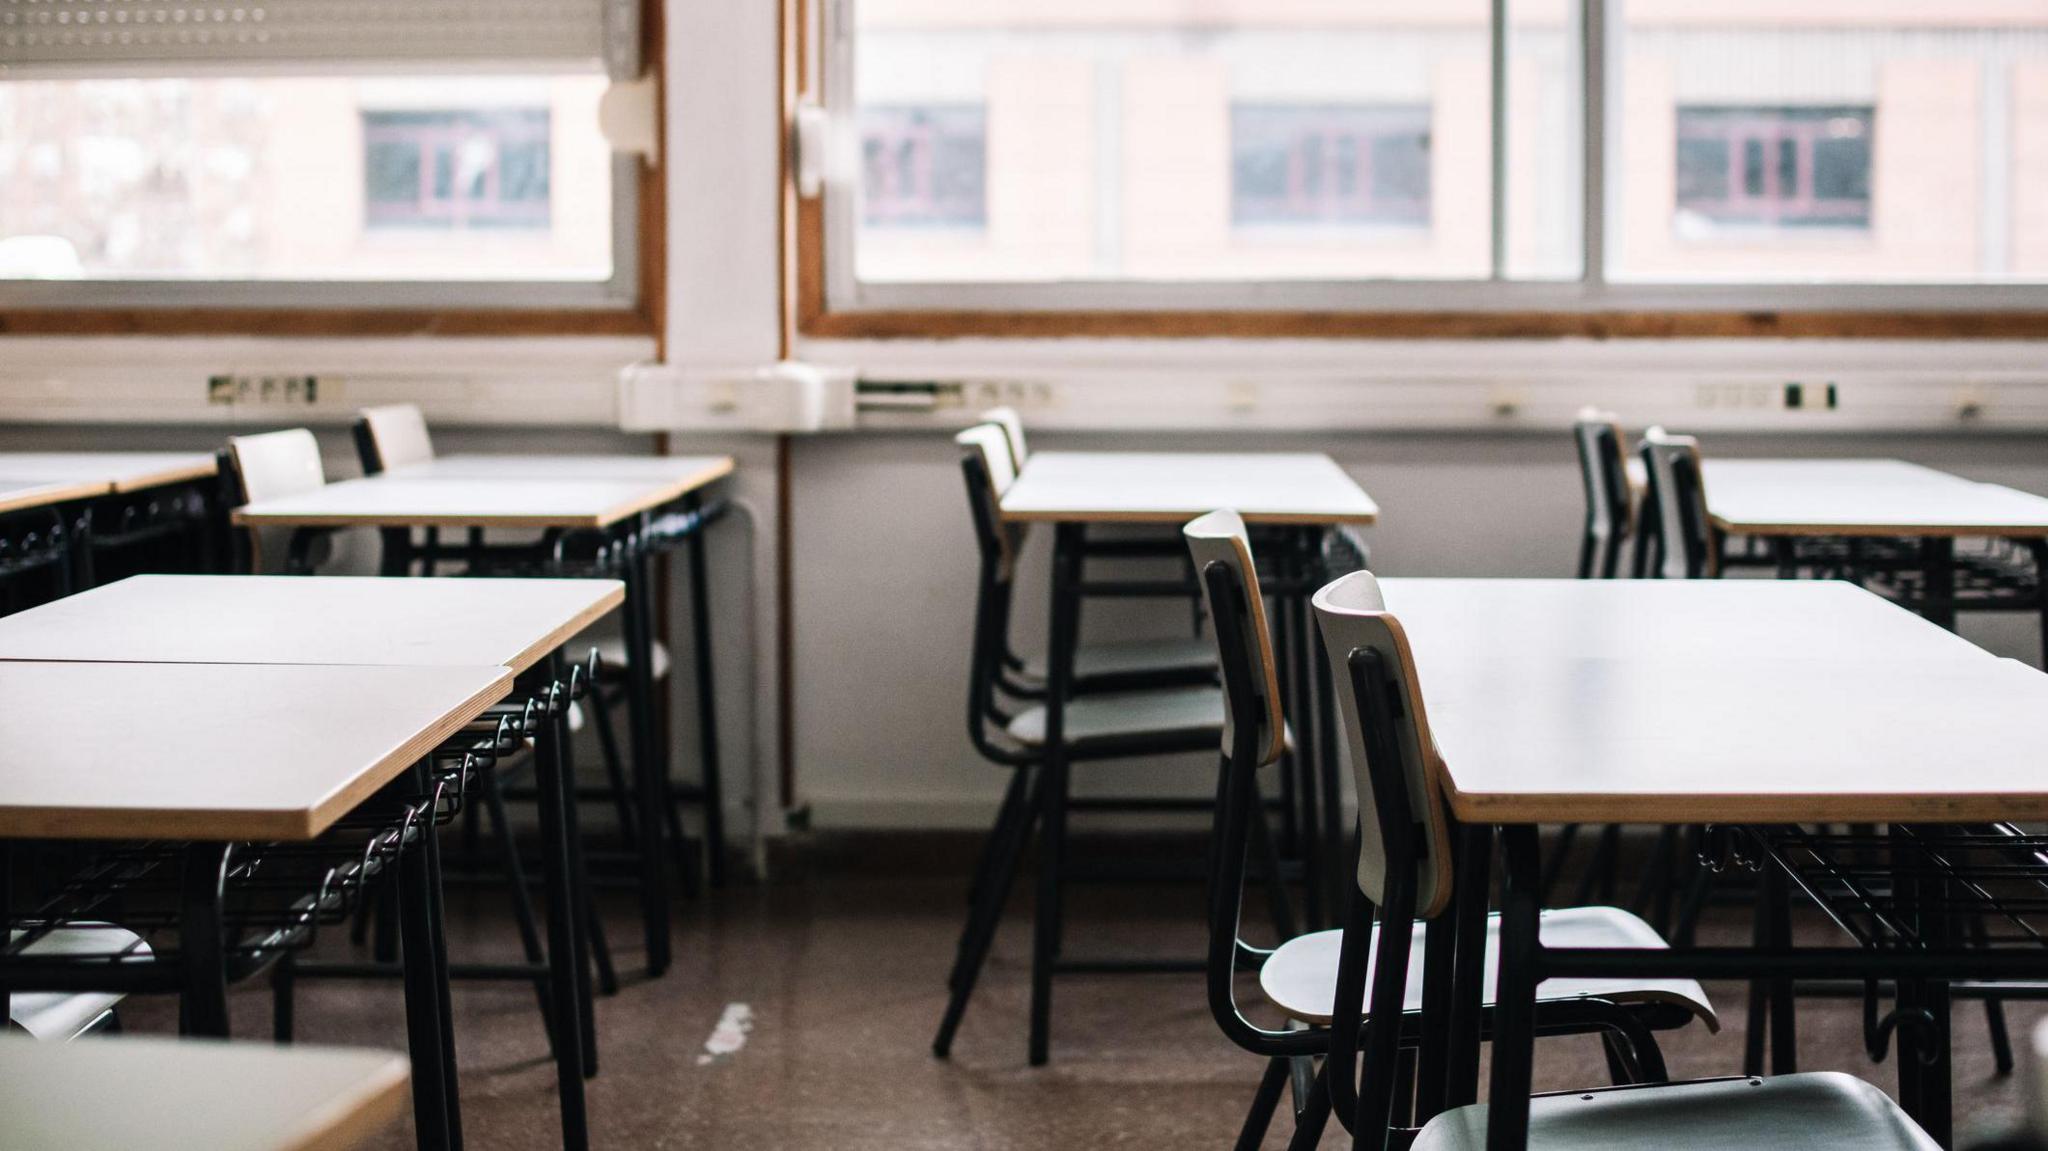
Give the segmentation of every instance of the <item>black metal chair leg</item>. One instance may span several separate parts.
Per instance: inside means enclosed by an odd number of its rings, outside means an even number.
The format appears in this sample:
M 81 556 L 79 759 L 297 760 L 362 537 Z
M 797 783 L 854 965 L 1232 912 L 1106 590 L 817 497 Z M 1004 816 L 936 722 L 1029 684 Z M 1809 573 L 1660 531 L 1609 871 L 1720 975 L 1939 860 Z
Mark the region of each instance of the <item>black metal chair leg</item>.
M 1028 799 L 1027 770 L 1014 770 L 995 824 L 985 842 L 977 864 L 976 873 L 969 889 L 969 914 L 956 945 L 955 963 L 948 977 L 949 990 L 958 987 L 983 905 L 996 871 L 998 858 L 1009 851 L 1017 822 L 1028 814 L 1025 810 Z
M 2002 998 L 1987 996 L 1984 1001 L 1987 1028 L 1994 1059 L 1995 1073 L 2001 1077 L 2011 1075 L 2015 1065 L 2013 1052 Z M 1983 916 L 1972 917 L 1970 929 L 1973 941 L 1978 947 L 1987 947 L 1987 929 Z
M 526 874 L 506 810 L 502 784 L 495 770 L 485 770 L 478 775 L 493 834 L 500 852 L 506 876 L 512 908 L 524 955 L 528 963 L 542 964 L 546 961 L 537 918 L 531 902 Z M 541 1016 L 552 1050 L 554 1031 L 547 978 L 537 975 L 534 985 L 541 1009 Z
M 612 795 L 621 844 L 629 853 L 638 850 L 638 828 L 632 802 L 633 793 L 627 779 L 624 764 L 605 691 L 594 685 L 587 697 L 591 703 L 593 726 L 597 731 L 602 761 Z
M 1296 1129 L 1288 1145 L 1289 1151 L 1313 1151 L 1319 1143 L 1330 1116 L 1331 1102 L 1327 1079 L 1327 1070 L 1318 1072 L 1306 1099 L 1296 1117 Z
M 725 886 L 726 850 L 712 640 L 712 632 L 704 531 L 701 527 L 689 536 L 686 549 L 691 587 L 690 600 L 698 707 L 700 759 L 709 881 L 713 889 Z M 688 502 L 689 509 L 696 510 L 699 504 L 693 496 Z
M 288 1044 L 294 1041 L 295 1027 L 295 957 L 287 952 L 274 966 L 270 975 L 273 1001 L 273 1016 L 272 1025 L 273 1041 L 279 1044 Z
M 1235 1144 L 1235 1151 L 1259 1151 L 1263 1144 L 1279 1102 L 1288 1084 L 1290 1059 L 1274 1058 L 1269 1061 Z
M 1056 753 L 1041 771 L 1045 774 L 1040 786 L 1041 796 L 1039 872 L 1034 918 L 1034 940 L 1028 1046 L 1028 1062 L 1033 1066 L 1043 1066 L 1048 1061 L 1053 968 L 1060 946 L 1064 856 L 1066 844 L 1067 766 Z
M 1003 842 L 997 845 L 992 874 L 981 899 L 971 911 L 969 923 L 950 983 L 951 989 L 948 1006 L 933 1044 L 934 1055 L 946 1058 L 996 934 L 1035 821 L 1031 816 L 1039 797 L 1033 794 L 1024 819 L 1015 822 Z

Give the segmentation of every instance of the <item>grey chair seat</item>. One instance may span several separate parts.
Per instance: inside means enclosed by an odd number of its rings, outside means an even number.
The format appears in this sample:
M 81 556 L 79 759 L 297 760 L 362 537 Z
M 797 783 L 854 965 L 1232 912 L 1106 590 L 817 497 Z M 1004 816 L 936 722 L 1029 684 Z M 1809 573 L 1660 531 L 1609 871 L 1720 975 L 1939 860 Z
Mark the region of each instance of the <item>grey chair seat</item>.
M 1940 1146 L 1878 1088 L 1841 1072 L 1795 1074 L 1763 1079 L 1730 1079 L 1666 1085 L 1613 1088 L 1532 1098 L 1529 1151 L 1728 1151 L 1733 1148 L 1778 1151 L 1935 1151 Z M 1486 1143 L 1487 1107 L 1475 1104 L 1444 1113 L 1429 1123 L 1418 1135 L 1410 1151 L 1482 1151 Z
M 613 636 L 597 640 L 580 650 L 587 651 L 589 647 L 596 647 L 600 658 L 600 674 L 606 677 L 622 676 L 630 666 L 629 653 L 623 637 Z M 651 645 L 652 680 L 661 681 L 669 675 L 672 662 L 667 646 L 655 639 Z M 572 656 L 580 649 L 572 644 L 568 651 Z
M 67 1041 L 93 1028 L 124 999 L 122 992 L 16 992 L 9 997 L 8 1028 L 40 1040 Z M 152 953 L 135 933 L 107 924 L 84 924 L 78 927 L 55 930 L 32 943 L 21 952 L 24 957 L 101 956 L 121 952 L 133 946 L 136 957 L 144 960 Z
M 1077 697 L 1068 701 L 1065 708 L 1065 739 L 1075 745 L 1111 740 L 1202 735 L 1212 736 L 1220 747 L 1224 707 L 1220 689 L 1213 687 L 1184 687 L 1108 693 Z M 1045 742 L 1046 709 L 1041 705 L 1022 710 L 1006 727 L 1007 735 L 1026 746 L 1037 747 Z
M 1303 935 L 1285 943 L 1269 957 L 1260 972 L 1261 988 L 1268 1000 L 1290 1017 L 1310 1024 L 1327 1024 L 1331 1019 L 1342 931 L 1332 930 Z M 1539 986 L 1538 998 L 1546 1001 L 1590 997 L 1626 1004 L 1662 1003 L 1678 1006 L 1699 1018 L 1712 1031 L 1718 1031 L 1718 1017 L 1699 982 L 1682 979 L 1590 979 L 1562 978 L 1548 980 Z M 1668 945 L 1649 924 L 1626 911 L 1610 907 L 1582 907 L 1542 912 L 1541 938 L 1547 946 L 1568 947 L 1665 949 Z M 1405 999 L 1406 1011 L 1418 1011 L 1422 1008 L 1425 922 L 1414 926 Z M 1483 1001 L 1493 1004 L 1498 963 L 1499 920 L 1490 916 L 1484 972 Z
M 1075 652 L 1074 673 L 1077 679 L 1084 680 L 1152 674 L 1214 672 L 1217 665 L 1216 649 L 1213 640 L 1206 637 L 1182 637 L 1085 646 Z M 1043 664 L 1035 660 L 1028 663 L 1023 673 L 1025 677 L 1042 683 L 1044 677 Z

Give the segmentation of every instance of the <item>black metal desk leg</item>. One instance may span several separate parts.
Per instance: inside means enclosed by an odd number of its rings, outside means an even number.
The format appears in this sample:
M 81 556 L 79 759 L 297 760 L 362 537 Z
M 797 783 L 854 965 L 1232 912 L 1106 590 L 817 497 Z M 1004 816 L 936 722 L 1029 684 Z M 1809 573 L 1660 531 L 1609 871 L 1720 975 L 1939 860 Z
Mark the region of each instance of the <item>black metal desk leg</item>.
M 1539 914 L 1541 890 L 1541 861 L 1535 826 L 1519 825 L 1502 829 L 1505 878 L 1491 1076 L 1489 1089 L 1487 1151 L 1524 1151 L 1527 1144 L 1533 1057 L 1534 991 L 1541 979 L 1540 966 Z
M 1923 596 L 1922 613 L 1924 617 L 1942 627 L 1953 630 L 1956 625 L 1954 539 L 1947 537 L 1928 537 L 1922 539 L 1920 548 L 1923 567 Z
M 1485 825 L 1461 825 L 1457 830 L 1454 900 L 1451 916 L 1455 921 L 1452 983 L 1446 1051 L 1445 1108 L 1471 1105 L 1477 1100 L 1484 993 L 1484 964 L 1491 882 L 1493 827 Z
M 542 845 L 547 914 L 548 959 L 555 1058 L 565 1151 L 584 1151 L 588 1144 L 582 1065 L 582 1029 L 577 974 L 576 949 L 580 910 L 576 902 L 564 801 L 567 788 L 574 782 L 564 778 L 561 745 L 554 722 L 541 726 L 536 757 L 536 793 Z M 653 856 L 657 869 L 661 863 L 658 853 Z
M 1048 646 L 1044 764 L 1040 783 L 1041 801 L 1038 895 L 1035 911 L 1028 1055 L 1031 1066 L 1043 1066 L 1048 1060 L 1053 967 L 1059 950 L 1061 878 L 1064 846 L 1068 765 L 1064 734 L 1064 705 L 1071 692 L 1074 651 L 1078 633 L 1081 562 L 1085 533 L 1082 525 L 1063 523 L 1057 529 L 1053 559 L 1051 615 Z
M 705 527 L 701 522 L 689 536 L 687 549 L 689 570 L 692 634 L 699 728 L 699 740 L 709 883 L 714 888 L 723 887 L 726 869 L 726 852 L 712 636 L 706 554 Z M 686 501 L 687 510 L 699 512 L 702 503 L 694 493 Z
M 446 921 L 442 866 L 437 829 L 430 822 L 426 827 L 421 848 L 426 870 L 426 896 L 428 904 L 429 958 L 431 962 L 443 1080 L 445 1120 L 450 1148 L 460 1149 L 463 1145 L 459 1096 L 459 1077 L 451 996 L 451 982 L 445 932 Z
M 450 1078 L 454 1069 L 445 1045 L 453 1038 L 442 1030 L 445 976 L 436 965 L 436 903 L 428 844 L 434 832 L 430 822 L 420 825 L 421 842 L 400 850 L 398 899 L 407 1036 L 412 1068 L 414 1113 L 417 1145 L 424 1151 L 458 1146 L 450 1119 L 455 1086 Z
M 11 939 L 11 929 L 14 849 L 11 842 L 0 839 L 0 955 L 7 951 L 6 940 Z M 4 981 L 0 981 L 0 1020 L 11 1020 L 11 997 L 9 989 Z
M 640 808 L 640 889 L 649 976 L 658 977 L 666 972 L 671 959 L 670 912 L 664 851 L 666 759 L 658 729 L 651 658 L 653 617 L 646 559 L 638 539 L 627 544 L 622 574 L 627 585 L 624 610 L 628 656 L 628 707 Z
M 597 1060 L 591 963 L 592 928 L 594 919 L 582 901 L 591 897 L 579 823 L 579 803 L 568 720 L 569 700 L 567 664 L 559 650 L 550 657 L 549 674 L 554 683 L 562 686 L 561 705 L 550 719 L 549 729 L 560 755 L 560 773 L 564 781 L 562 818 L 568 854 L 567 863 L 579 910 L 574 922 L 574 953 L 582 1054 L 582 1069 L 586 1079 L 596 1076 Z
M 1921 1114 L 1917 1117 L 1930 1136 L 1944 1147 L 1954 1147 L 1951 1042 L 1951 990 L 1946 978 L 1930 978 L 1921 985 L 1922 1004 L 1932 1022 L 1922 1044 Z M 1924 863 L 1914 869 L 1920 873 L 1921 932 L 1929 950 L 1948 950 L 1958 942 L 1950 909 L 1949 881 Z M 1914 829 L 1936 850 L 1949 829 L 1939 825 Z
M 1772 1075 L 1792 1074 L 1798 1070 L 1796 1009 L 1793 981 L 1786 977 L 1775 977 L 1769 983 L 1770 1066 Z M 1774 861 L 1766 861 L 1764 877 L 1765 912 L 1769 947 L 1773 950 L 1785 950 L 1792 946 L 1789 882 L 1783 870 Z
M 232 848 L 224 843 L 192 844 L 185 849 L 180 924 L 180 953 L 185 983 L 180 1008 L 180 1031 L 182 1035 L 224 1039 L 230 1036 L 227 1000 L 224 908 L 226 871 Z

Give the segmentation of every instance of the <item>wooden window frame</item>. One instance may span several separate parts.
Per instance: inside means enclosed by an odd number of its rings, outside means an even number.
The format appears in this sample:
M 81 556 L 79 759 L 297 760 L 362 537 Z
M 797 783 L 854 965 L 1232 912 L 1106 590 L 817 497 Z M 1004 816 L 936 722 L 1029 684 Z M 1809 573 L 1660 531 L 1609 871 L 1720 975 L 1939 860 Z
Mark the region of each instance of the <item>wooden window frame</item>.
M 795 183 L 795 121 L 800 106 L 821 99 L 824 63 L 816 49 L 822 0 L 782 0 L 782 254 L 785 346 L 806 340 L 893 340 L 1117 338 L 1346 339 L 1768 339 L 2015 340 L 2048 339 L 2048 308 L 1831 307 L 1814 310 L 1717 306 L 1613 309 L 1534 306 L 1499 309 L 1338 310 L 1134 309 L 833 309 L 828 298 L 825 196 L 801 197 Z M 1586 116 L 1596 124 L 1605 113 L 1604 63 L 1589 64 Z M 1604 45 L 1604 0 L 1592 0 L 1586 20 L 1589 45 Z M 1589 190 L 1588 218 L 1602 210 L 1601 193 Z M 1587 246 L 1588 259 L 1603 258 L 1598 243 Z M 1496 83 L 1496 110 L 1506 95 Z
M 628 306 L 562 307 L 341 308 L 317 305 L 257 308 L 181 306 L 174 302 L 117 308 L 0 308 L 0 336 L 92 337 L 105 336 L 258 336 L 288 338 L 485 337 L 653 337 L 659 346 L 664 337 L 666 304 L 666 185 L 662 167 L 643 156 L 636 163 L 635 234 L 632 247 L 638 263 L 635 299 Z M 665 59 L 662 0 L 644 0 L 641 28 L 643 60 L 656 89 L 657 140 L 662 138 Z

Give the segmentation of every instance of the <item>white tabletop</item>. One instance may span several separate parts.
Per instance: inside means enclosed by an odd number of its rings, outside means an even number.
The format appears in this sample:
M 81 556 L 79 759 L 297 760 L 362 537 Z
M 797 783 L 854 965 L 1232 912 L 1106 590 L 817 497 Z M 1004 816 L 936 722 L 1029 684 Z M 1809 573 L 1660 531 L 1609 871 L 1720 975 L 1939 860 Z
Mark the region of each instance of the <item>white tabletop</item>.
M 218 841 L 311 839 L 508 693 L 512 674 L 503 667 L 438 667 L 0 662 L 0 838 L 155 838 Z
M 0 512 L 22 511 L 46 507 L 107 494 L 109 489 L 102 483 L 78 481 L 19 480 L 0 478 Z
M 1233 509 L 1250 523 L 1371 524 L 1378 516 L 1378 506 L 1334 460 L 1321 453 L 1036 452 L 1001 500 L 1002 517 L 1012 521 L 1180 523 L 1213 510 Z
M 334 483 L 302 494 L 248 504 L 232 513 L 237 524 L 279 527 L 428 526 L 531 528 L 602 528 L 677 498 L 673 483 L 664 480 L 492 479 L 433 478 L 393 474 Z
M 1911 615 L 1873 610 L 1797 582 L 1667 581 L 1673 595 L 1718 598 L 1720 607 L 1648 611 L 1634 581 L 1583 581 L 1584 596 L 1561 625 L 1547 598 L 1516 581 L 1463 581 L 1441 590 L 1419 580 L 1389 580 L 1387 599 L 1413 644 L 1424 700 L 1453 811 L 1468 822 L 1572 822 L 1943 821 L 2048 818 L 2048 674 L 1939 642 Z M 1751 586 L 1758 602 L 1782 597 L 1784 605 L 1744 611 L 1724 589 Z M 1761 625 L 1745 615 L 1763 615 L 1786 626 Z
M 1792 657 L 1825 654 L 1832 658 L 1992 661 L 1994 657 L 1980 647 L 1876 595 L 1845 582 L 1824 580 L 1723 579 L 1719 580 L 1418 579 L 1394 577 L 1380 581 L 1391 610 L 1401 618 L 1425 675 L 1433 662 L 1513 645 L 1560 658 L 1741 659 L 1765 652 Z
M 612 580 L 143 575 L 86 591 L 0 619 L 0 660 L 483 666 L 502 665 L 521 672 L 623 602 L 623 584 Z
M 136 452 L 0 452 L 0 480 L 28 480 L 50 482 L 86 482 L 103 484 L 107 492 L 126 493 L 216 475 L 217 460 L 211 453 Z
M 205 1148 L 209 1151 L 343 1151 L 377 1136 L 400 1116 L 407 1102 L 408 1060 L 395 1052 L 119 1036 L 53 1044 L 21 1038 L 0 1038 L 0 1151 L 135 1151 L 142 1148 Z
M 1706 460 L 1703 480 L 1711 519 L 1722 530 L 1751 535 L 1858 536 L 2048 536 L 2048 499 L 1999 485 L 1980 483 L 1903 461 L 1882 459 L 1760 460 Z
M 510 454 L 451 454 L 390 471 L 389 475 L 407 478 L 547 480 L 570 479 L 663 483 L 672 487 L 673 497 L 702 488 L 733 473 L 735 461 L 729 456 L 511 455 Z

